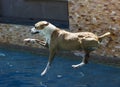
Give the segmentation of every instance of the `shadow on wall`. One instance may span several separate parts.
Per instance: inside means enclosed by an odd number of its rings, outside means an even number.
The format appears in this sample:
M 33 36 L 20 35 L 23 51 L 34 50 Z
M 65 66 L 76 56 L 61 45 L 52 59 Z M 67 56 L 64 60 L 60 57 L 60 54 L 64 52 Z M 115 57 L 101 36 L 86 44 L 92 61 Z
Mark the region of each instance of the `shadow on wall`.
M 52 1 L 51 2 L 46 0 L 47 1 L 37 0 L 5 0 L 7 1 L 3 0 L 0 0 L 0 13 L 1 17 L 0 18 L 0 22 L 9 23 L 13 23 L 26 24 L 30 25 L 35 23 L 40 20 L 46 20 L 56 24 L 57 26 L 62 28 L 61 26 L 65 27 L 66 28 L 70 27 L 69 26 L 68 11 L 68 3 L 67 1 L 63 1 L 61 2 L 56 0 Z

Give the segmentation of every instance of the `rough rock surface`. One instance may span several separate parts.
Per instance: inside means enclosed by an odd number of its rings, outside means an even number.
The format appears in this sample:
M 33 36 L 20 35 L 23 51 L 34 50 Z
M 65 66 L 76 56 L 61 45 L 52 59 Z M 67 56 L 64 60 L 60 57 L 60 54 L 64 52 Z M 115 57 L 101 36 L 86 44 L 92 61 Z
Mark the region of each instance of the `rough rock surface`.
M 98 35 L 101 35 L 109 31 L 110 33 L 111 31 L 111 36 L 107 38 L 104 39 L 101 44 L 101 47 L 96 51 L 93 53 L 97 54 L 110 57 L 120 57 L 120 0 L 69 0 L 69 12 L 70 26 L 70 30 L 74 32 L 83 31 L 89 31 L 94 33 Z
M 27 46 L 32 47 L 30 46 L 35 47 L 41 47 L 39 48 L 43 47 L 38 44 L 34 43 L 35 44 L 31 43 L 25 43 L 23 40 L 27 38 L 37 38 L 35 39 L 39 38 L 37 39 L 42 39 L 44 38 L 37 35 L 32 35 L 30 32 L 30 28 L 31 30 L 32 26 L 16 25 L 12 24 L 0 24 L 0 42 L 10 44 L 22 46 Z

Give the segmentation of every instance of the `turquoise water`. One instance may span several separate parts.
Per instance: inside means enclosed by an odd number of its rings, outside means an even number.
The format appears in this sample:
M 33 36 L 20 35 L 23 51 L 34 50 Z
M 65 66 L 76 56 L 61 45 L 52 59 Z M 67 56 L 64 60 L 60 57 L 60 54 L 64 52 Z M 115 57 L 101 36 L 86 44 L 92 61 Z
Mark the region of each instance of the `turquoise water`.
M 77 69 L 73 69 L 71 66 L 72 64 L 76 64 L 80 62 L 76 60 L 67 59 L 62 57 L 56 57 L 53 63 L 51 68 L 47 74 L 43 77 L 40 76 L 40 74 L 45 67 L 48 60 L 48 57 L 46 56 L 36 54 L 32 54 L 31 52 L 15 50 L 1 48 L 0 51 L 0 87 L 120 87 L 120 68 L 99 64 L 94 64 L 96 63 L 90 62 L 89 64 Z

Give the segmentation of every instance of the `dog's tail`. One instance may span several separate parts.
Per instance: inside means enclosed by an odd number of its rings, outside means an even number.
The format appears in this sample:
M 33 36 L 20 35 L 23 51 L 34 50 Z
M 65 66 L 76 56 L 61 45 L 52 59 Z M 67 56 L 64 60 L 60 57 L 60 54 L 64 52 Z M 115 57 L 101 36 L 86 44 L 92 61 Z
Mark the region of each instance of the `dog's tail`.
M 108 32 L 100 36 L 98 36 L 99 41 L 101 42 L 103 38 L 110 35 L 112 33 Z

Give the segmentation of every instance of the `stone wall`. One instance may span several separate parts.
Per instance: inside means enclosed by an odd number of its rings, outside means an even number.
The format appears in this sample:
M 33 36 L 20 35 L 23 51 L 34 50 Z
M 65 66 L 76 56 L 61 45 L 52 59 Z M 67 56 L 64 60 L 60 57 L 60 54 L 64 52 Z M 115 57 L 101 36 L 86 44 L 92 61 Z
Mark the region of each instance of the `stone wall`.
M 120 5 L 120 1 L 118 0 L 81 0 L 69 0 L 69 15 L 70 25 L 70 29 L 72 32 L 85 31 L 89 31 L 94 33 L 98 35 L 100 35 L 104 34 L 104 33 L 109 31 L 112 33 L 110 37 L 104 39 L 101 44 L 101 47 L 97 50 L 92 53 L 94 53 L 98 55 L 112 57 L 119 57 L 120 59 Z M 13 44 L 14 45 L 36 47 L 42 47 L 38 44 L 34 44 L 28 43 L 26 44 L 22 41 L 26 38 L 33 38 L 44 39 L 40 36 L 34 35 L 36 36 L 34 36 L 30 34 L 30 29 L 33 27 L 31 26 L 18 25 L 10 24 L 0 24 L 0 42 L 5 43 Z
M 96 51 L 93 53 L 97 53 L 95 54 L 111 57 L 120 57 L 120 0 L 69 0 L 69 14 L 70 26 L 70 30 L 74 32 L 83 31 L 89 31 L 94 33 L 98 35 L 101 35 L 105 33 L 106 32 L 110 31 L 112 33 L 110 37 L 103 40 L 101 47 Z
M 37 47 L 38 47 L 42 48 L 41 47 L 40 45 L 35 43 L 36 44 L 29 43 L 25 43 L 23 40 L 26 38 L 30 38 L 43 39 L 43 37 L 36 35 L 33 36 L 30 32 L 30 29 L 33 27 L 31 26 L 18 25 L 12 24 L 0 24 L 0 42 L 3 43 L 11 44 L 21 46 Z

